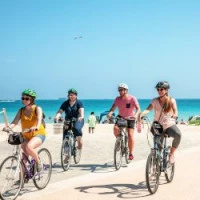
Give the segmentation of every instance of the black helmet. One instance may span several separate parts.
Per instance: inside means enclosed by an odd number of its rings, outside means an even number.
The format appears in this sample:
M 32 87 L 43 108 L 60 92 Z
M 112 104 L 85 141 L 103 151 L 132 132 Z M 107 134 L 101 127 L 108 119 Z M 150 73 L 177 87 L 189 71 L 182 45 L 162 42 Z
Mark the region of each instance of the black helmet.
M 169 89 L 170 87 L 169 83 L 166 81 L 160 81 L 162 82 L 158 82 L 155 88 L 160 88 Z

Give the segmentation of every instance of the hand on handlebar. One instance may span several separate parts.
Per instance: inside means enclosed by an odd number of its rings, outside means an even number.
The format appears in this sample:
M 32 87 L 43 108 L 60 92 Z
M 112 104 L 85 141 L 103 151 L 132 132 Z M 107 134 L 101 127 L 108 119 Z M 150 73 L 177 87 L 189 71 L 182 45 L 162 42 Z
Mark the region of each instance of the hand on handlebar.
M 3 127 L 2 131 L 9 133 L 12 129 L 9 127 Z

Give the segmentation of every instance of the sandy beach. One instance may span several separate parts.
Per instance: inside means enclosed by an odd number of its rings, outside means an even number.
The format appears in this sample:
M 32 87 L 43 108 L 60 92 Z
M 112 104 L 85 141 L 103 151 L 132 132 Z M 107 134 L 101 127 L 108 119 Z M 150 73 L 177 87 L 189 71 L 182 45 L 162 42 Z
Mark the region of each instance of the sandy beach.
M 196 187 L 191 187 L 191 185 L 199 184 L 197 178 L 199 174 L 198 167 L 200 164 L 200 126 L 196 126 L 178 125 L 182 133 L 182 140 L 179 148 L 176 154 L 176 167 L 175 176 L 173 182 L 169 184 L 165 184 L 166 182 L 162 176 L 161 181 L 157 194 L 150 196 L 146 187 L 144 175 L 146 159 L 150 150 L 147 139 L 147 127 L 145 126 L 141 133 L 135 132 L 135 159 L 127 166 L 124 160 L 122 168 L 118 171 L 116 171 L 113 165 L 113 152 L 115 140 L 112 131 L 113 125 L 105 124 L 97 124 L 94 134 L 89 134 L 87 125 L 86 123 L 83 129 L 84 134 L 83 139 L 84 144 L 81 161 L 78 165 L 72 164 L 69 170 L 64 172 L 60 164 L 60 151 L 62 134 L 54 134 L 53 129 L 53 124 L 47 124 L 47 138 L 43 146 L 49 149 L 52 155 L 53 168 L 52 175 L 49 185 L 44 189 L 40 191 L 36 189 L 31 181 L 24 187 L 18 199 L 64 199 L 65 196 L 71 199 L 83 200 L 90 199 L 115 199 L 122 198 L 129 199 L 143 197 L 146 199 L 160 199 L 197 199 L 195 195 L 200 190 Z M 1 144 L 1 149 L 0 162 L 8 155 L 12 154 L 12 146 L 7 144 L 7 137 L 6 133 L 1 132 L 0 142 Z M 184 191 L 185 193 L 187 187 L 187 196 L 183 195 Z M 172 189 L 172 194 L 168 191 Z

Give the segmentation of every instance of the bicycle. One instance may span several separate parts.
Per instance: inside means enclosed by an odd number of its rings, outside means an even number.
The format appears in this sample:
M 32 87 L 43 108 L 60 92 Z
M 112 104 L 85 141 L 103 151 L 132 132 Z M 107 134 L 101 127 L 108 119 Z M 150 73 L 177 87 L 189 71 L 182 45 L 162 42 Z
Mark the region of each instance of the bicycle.
M 119 170 L 121 168 L 122 162 L 122 157 L 125 156 L 126 165 L 130 163 L 129 156 L 128 139 L 128 134 L 126 129 L 127 127 L 127 120 L 122 118 L 116 117 L 115 117 L 117 125 L 118 125 L 119 129 L 119 135 L 116 139 L 116 140 L 114 148 L 114 165 L 116 170 Z
M 71 162 L 72 156 L 73 156 L 75 164 L 77 164 L 80 162 L 82 149 L 80 149 L 78 148 L 78 144 L 77 137 L 74 136 L 73 132 L 73 128 L 76 121 L 76 118 L 71 118 L 73 119 L 66 120 L 64 123 L 64 129 L 67 129 L 67 134 L 65 134 L 62 144 L 61 151 L 61 164 L 64 171 L 67 171 L 69 168 L 71 164 Z
M 146 170 L 145 174 L 147 187 L 149 192 L 152 194 L 156 193 L 157 190 L 159 185 L 159 178 L 161 174 L 163 171 L 167 182 L 169 183 L 173 180 L 174 174 L 175 166 L 174 162 L 172 165 L 169 161 L 169 155 L 171 147 L 172 146 L 167 146 L 167 141 L 168 135 L 163 132 L 162 133 L 156 132 L 157 133 L 153 135 L 153 146 L 149 155 L 148 156 L 146 163 Z M 150 124 L 149 120 L 146 116 L 142 118 L 142 120 L 147 122 L 148 123 L 146 124 Z M 150 132 L 150 126 L 148 125 L 148 128 L 147 132 Z M 160 141 L 163 136 L 163 142 Z
M 14 145 L 12 155 L 4 159 L 0 166 L 0 198 L 4 200 L 13 200 L 17 198 L 20 193 L 21 190 L 24 185 L 24 183 L 28 183 L 29 180 L 32 179 L 34 184 L 37 189 L 42 189 L 46 187 L 50 180 L 51 175 L 52 171 L 52 160 L 50 152 L 45 148 L 41 148 L 38 152 L 38 155 L 42 163 L 43 169 L 39 172 L 37 172 L 36 167 L 36 162 L 33 158 L 29 158 L 21 149 L 20 143 L 16 145 Z M 11 130 L 9 130 L 9 133 L 13 134 L 13 138 L 14 136 L 16 137 L 22 135 L 22 133 L 20 132 L 14 132 Z

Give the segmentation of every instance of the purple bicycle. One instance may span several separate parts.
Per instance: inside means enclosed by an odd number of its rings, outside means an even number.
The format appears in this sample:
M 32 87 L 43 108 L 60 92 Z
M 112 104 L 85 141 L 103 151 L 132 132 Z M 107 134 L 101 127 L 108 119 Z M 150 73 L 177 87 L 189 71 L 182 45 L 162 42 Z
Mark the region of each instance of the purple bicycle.
M 41 189 L 45 188 L 49 182 L 51 176 L 52 170 L 52 160 L 50 152 L 45 148 L 41 148 L 38 152 L 39 157 L 42 163 L 42 170 L 39 172 L 37 172 L 36 167 L 36 163 L 34 159 L 26 156 L 21 149 L 21 145 L 19 144 L 23 142 L 23 139 L 18 139 L 22 137 L 22 133 L 16 132 L 11 131 L 13 130 L 9 130 L 9 131 L 16 142 L 13 142 L 13 154 L 4 159 L 0 166 L 0 198 L 4 200 L 11 199 L 13 200 L 16 199 L 25 183 L 27 183 L 31 178 L 36 188 Z

